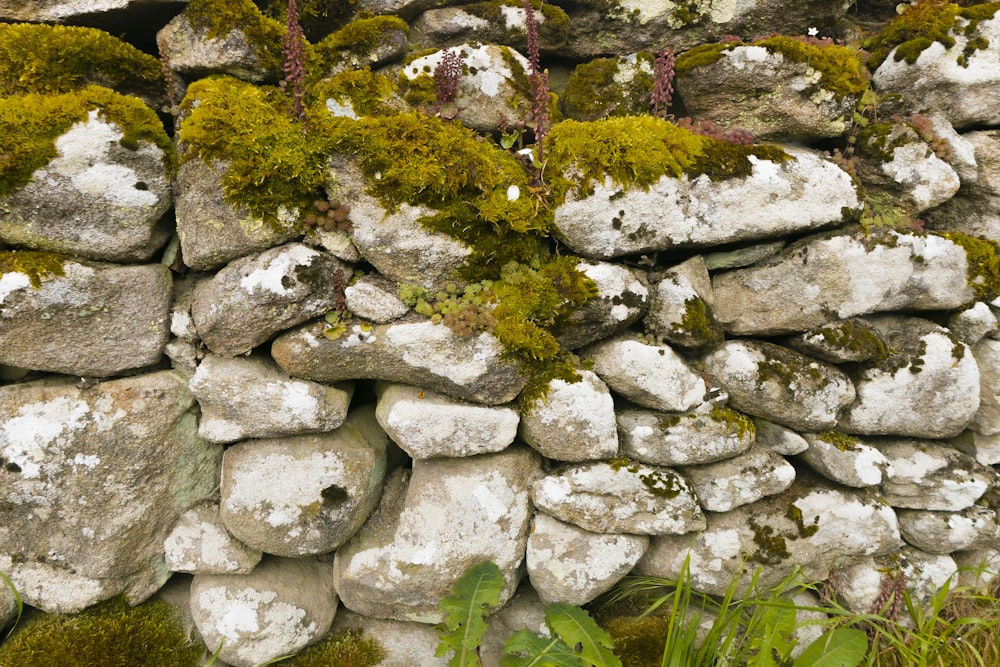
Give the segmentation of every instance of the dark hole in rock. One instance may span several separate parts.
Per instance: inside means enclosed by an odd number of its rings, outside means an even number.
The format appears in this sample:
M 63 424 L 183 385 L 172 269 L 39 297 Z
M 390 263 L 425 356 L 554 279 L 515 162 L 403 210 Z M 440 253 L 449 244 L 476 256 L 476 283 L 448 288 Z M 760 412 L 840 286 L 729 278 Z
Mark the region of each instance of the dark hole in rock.
M 134 188 L 141 191 L 147 191 L 149 188 L 148 184 L 142 181 L 140 181 L 135 183 Z
M 331 485 L 321 490 L 321 496 L 325 504 L 336 504 L 346 501 L 349 497 L 347 490 L 336 485 Z
M 4 468 L 9 472 L 14 473 L 20 473 L 22 470 L 20 466 L 12 461 L 6 462 L 0 459 L 0 463 L 2 463 Z

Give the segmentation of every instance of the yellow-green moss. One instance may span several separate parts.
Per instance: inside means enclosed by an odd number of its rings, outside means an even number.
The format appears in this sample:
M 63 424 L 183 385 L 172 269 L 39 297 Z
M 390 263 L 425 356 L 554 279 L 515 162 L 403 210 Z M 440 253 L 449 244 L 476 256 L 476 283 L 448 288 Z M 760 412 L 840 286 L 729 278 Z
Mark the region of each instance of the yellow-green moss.
M 0 97 L 28 93 L 66 93 L 93 84 L 129 93 L 160 97 L 165 91 L 165 81 L 163 69 L 158 59 L 103 31 L 92 28 L 25 24 L 0 24 Z
M 847 350 L 854 353 L 856 357 L 863 357 L 867 359 L 880 358 L 886 355 L 888 350 L 884 342 L 870 327 L 862 325 L 856 320 L 845 320 L 820 327 L 813 334 L 822 337 L 825 343 L 835 349 Z
M 811 525 L 806 525 L 804 521 L 804 516 L 802 510 L 794 504 L 790 504 L 784 515 L 795 523 L 798 533 L 798 538 L 805 538 L 814 535 L 819 529 L 819 515 L 815 516 Z
M 858 438 L 841 432 L 829 430 L 816 434 L 817 439 L 832 445 L 839 450 L 844 452 L 857 450 L 862 443 Z
M 680 322 L 673 324 L 672 331 L 676 333 L 684 333 L 694 338 L 702 345 L 707 345 L 719 342 L 723 340 L 723 328 L 715 317 L 713 312 L 705 300 L 698 296 L 692 296 L 685 300 L 683 313 Z
M 14 251 L 0 251 L 0 277 L 7 273 L 21 273 L 27 275 L 32 286 L 38 288 L 42 287 L 42 282 L 51 278 L 65 275 L 63 267 L 65 258 L 63 256 L 48 252 L 12 250 Z
M 696 68 L 712 64 L 716 62 L 722 57 L 723 51 L 732 49 L 735 45 L 731 43 L 709 43 L 696 46 L 684 52 L 677 57 L 675 63 L 675 72 L 677 76 L 681 76 Z
M 342 51 L 347 51 L 355 55 L 363 56 L 379 45 L 388 32 L 401 31 L 408 35 L 409 27 L 404 20 L 396 16 L 380 16 L 366 15 L 353 20 L 342 28 L 324 38 L 316 46 L 316 51 L 319 58 L 323 60 L 338 56 Z
M 383 647 L 372 637 L 367 635 L 360 629 L 349 629 L 330 636 L 293 657 L 274 664 L 283 667 L 373 667 L 381 663 L 387 654 Z
M 76 123 L 87 121 L 90 111 L 96 110 L 103 120 L 117 125 L 124 135 L 120 142 L 125 148 L 136 149 L 142 141 L 155 144 L 165 151 L 164 164 L 171 171 L 174 165 L 174 148 L 157 115 L 137 98 L 121 95 L 109 89 L 96 86 L 88 86 L 80 90 L 55 95 L 31 94 L 0 98 L 0 196 L 6 195 L 15 189 L 29 182 L 34 171 L 44 166 L 57 155 L 55 140 L 66 132 Z
M 283 59 L 281 43 L 286 31 L 284 25 L 273 19 L 264 16 L 252 0 L 191 0 L 184 13 L 193 28 L 206 31 L 209 38 L 225 38 L 233 29 L 243 33 L 252 47 L 262 67 L 273 76 L 281 75 Z M 307 49 L 311 56 L 312 48 L 307 45 Z
M 283 207 L 293 212 L 299 212 L 311 205 L 324 181 L 326 160 L 329 144 L 320 133 L 306 134 L 301 123 L 287 112 L 288 97 L 275 88 L 259 87 L 228 77 L 211 77 L 191 84 L 181 106 L 188 114 L 177 132 L 186 149 L 181 159 L 190 159 L 197 156 L 207 161 L 228 160 L 229 165 L 222 179 L 224 198 L 233 206 L 245 206 L 250 213 L 270 224 L 277 225 L 279 207 Z
M 23 622 L 0 648 L 0 667 L 109 667 L 142 665 L 146 667 L 194 667 L 200 664 L 204 650 L 202 646 L 192 642 L 184 628 L 180 613 L 164 601 L 151 601 L 132 608 L 119 598 L 72 615 L 38 614 Z
M 643 484 L 653 495 L 668 498 L 674 498 L 687 489 L 686 482 L 671 470 L 663 468 L 648 468 L 625 457 L 618 456 L 608 460 L 608 464 L 616 471 L 625 470 L 630 473 L 635 474 Z M 639 473 L 644 467 L 648 472 Z
M 709 414 L 710 418 L 714 421 L 726 424 L 728 430 L 731 434 L 735 434 L 739 440 L 743 440 L 747 439 L 754 440 L 756 436 L 756 427 L 752 420 L 746 415 L 725 406 L 714 406 Z
M 785 58 L 798 63 L 805 63 L 820 73 L 820 80 L 824 88 L 841 97 L 863 94 L 868 85 L 869 75 L 863 63 L 859 60 L 857 52 L 850 48 L 833 44 L 825 45 L 810 44 L 794 37 L 782 36 L 774 36 L 752 42 L 753 46 L 765 47 L 769 52 L 782 54 Z
M 777 565 L 791 556 L 787 546 L 786 538 L 781 534 L 775 531 L 772 526 L 765 524 L 759 524 L 751 517 L 750 524 L 753 535 L 752 540 L 757 547 L 749 559 L 764 565 Z
M 619 616 L 608 620 L 604 627 L 613 640 L 615 653 L 621 660 L 623 665 L 631 667 L 661 667 L 664 649 L 665 638 L 671 626 L 670 619 L 660 615 L 650 615 L 648 616 Z
M 320 103 L 331 98 L 342 104 L 349 104 L 357 116 L 379 116 L 397 113 L 391 102 L 396 93 L 396 88 L 392 79 L 384 75 L 372 73 L 368 67 L 360 70 L 348 70 L 324 80 L 312 88 L 309 95 Z
M 967 276 L 968 284 L 974 289 L 977 300 L 990 301 L 1000 295 L 1000 248 L 995 241 L 982 237 L 975 237 L 959 232 L 944 232 L 939 234 L 965 249 L 967 260 Z
M 652 74 L 655 57 L 650 52 L 638 52 L 635 63 L 630 63 L 618 58 L 598 58 L 577 66 L 573 71 L 562 94 L 561 101 L 562 110 L 566 117 L 582 121 L 590 121 L 609 116 L 634 115 L 650 111 L 649 96 L 653 83 Z M 634 76 L 624 83 L 615 80 L 623 65 L 634 69 Z

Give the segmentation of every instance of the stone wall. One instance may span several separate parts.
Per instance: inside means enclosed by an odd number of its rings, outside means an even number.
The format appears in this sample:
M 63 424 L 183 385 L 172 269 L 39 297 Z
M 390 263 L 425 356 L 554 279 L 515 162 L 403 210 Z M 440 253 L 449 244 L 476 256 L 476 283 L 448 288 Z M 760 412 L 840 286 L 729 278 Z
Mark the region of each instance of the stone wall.
M 757 567 L 766 585 L 799 568 L 858 612 L 872 607 L 887 576 L 925 597 L 961 567 L 1000 563 L 1000 254 L 1000 31 L 1000 4 L 915 6 L 880 33 L 896 3 L 781 0 L 535 5 L 369 0 L 339 5 L 325 22 L 298 0 L 310 43 L 299 43 L 248 0 L 100 2 L 0 2 L 0 19 L 0 40 L 0 100 L 0 564 L 29 606 L 65 614 L 120 594 L 135 604 L 161 591 L 187 599 L 199 635 L 231 665 L 248 666 L 299 650 L 337 628 L 362 626 L 387 646 L 387 664 L 447 664 L 433 655 L 438 601 L 469 566 L 488 559 L 501 567 L 511 630 L 538 621 L 543 603 L 586 604 L 632 572 L 676 578 L 687 561 L 695 590 L 715 594 Z M 154 31 L 162 62 L 110 36 L 118 28 L 149 51 Z M 532 45 L 559 99 L 540 92 Z

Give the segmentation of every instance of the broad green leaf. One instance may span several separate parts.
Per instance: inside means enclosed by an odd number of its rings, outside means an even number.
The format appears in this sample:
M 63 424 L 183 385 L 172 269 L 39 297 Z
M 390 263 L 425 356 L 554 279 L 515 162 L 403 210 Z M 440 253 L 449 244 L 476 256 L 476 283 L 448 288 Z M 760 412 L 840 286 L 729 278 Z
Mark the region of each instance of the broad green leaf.
M 480 663 L 477 650 L 487 627 L 485 618 L 498 603 L 505 581 L 497 565 L 491 562 L 483 562 L 468 569 L 452 588 L 449 594 L 440 601 L 438 609 L 445 617 L 443 623 L 436 627 L 441 638 L 435 655 L 443 656 L 450 650 L 455 651 L 448 667 L 477 667 Z
M 504 656 L 501 661 L 501 667 L 580 667 L 582 663 L 577 653 L 558 638 L 546 638 L 528 630 L 521 630 L 509 638 L 504 646 Z
M 569 647 L 579 647 L 579 654 L 586 664 L 596 667 L 621 667 L 622 663 L 612 652 L 613 642 L 610 636 L 582 609 L 566 604 L 549 604 L 545 612 L 546 623 Z
M 794 606 L 789 601 L 788 604 L 777 604 L 766 608 L 759 622 L 754 629 L 754 634 L 751 644 L 751 648 L 756 650 L 756 655 L 750 664 L 756 667 L 771 667 L 785 661 L 792 648 L 796 617 Z
M 866 635 L 863 631 L 853 628 L 842 627 L 825 633 L 812 642 L 800 656 L 793 662 L 793 667 L 856 667 L 864 659 L 868 649 L 868 640 Z

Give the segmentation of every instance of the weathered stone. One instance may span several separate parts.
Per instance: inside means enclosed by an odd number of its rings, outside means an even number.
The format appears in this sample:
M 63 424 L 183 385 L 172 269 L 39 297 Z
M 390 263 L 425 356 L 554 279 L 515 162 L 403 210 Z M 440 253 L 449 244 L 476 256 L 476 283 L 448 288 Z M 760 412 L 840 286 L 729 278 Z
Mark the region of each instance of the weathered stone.
M 855 399 L 855 389 L 848 377 L 837 368 L 809 358 L 775 344 L 749 340 L 729 341 L 701 360 L 705 371 L 729 393 L 732 407 L 748 414 L 764 418 L 800 431 L 820 431 L 830 429 L 836 424 L 839 412 Z
M 846 209 L 858 209 L 859 201 L 850 177 L 831 162 L 805 150 L 788 148 L 793 158 L 780 164 L 751 156 L 752 172 L 750 176 L 713 181 L 706 174 L 693 178 L 663 176 L 647 189 L 624 189 L 608 177 L 594 184 L 582 198 L 572 190 L 555 210 L 555 233 L 574 251 L 586 257 L 601 259 L 682 247 L 697 247 L 745 241 L 814 230 L 840 223 Z
M 959 569 L 958 576 L 958 584 L 968 586 L 980 590 L 986 590 L 997 578 L 1000 571 L 1000 549 L 992 548 L 955 552 L 951 555 Z
M 535 516 L 527 545 L 526 558 L 527 569 L 532 585 L 543 602 L 569 604 L 579 606 L 587 603 L 608 590 L 628 573 L 642 556 L 648 545 L 649 537 L 634 535 L 614 535 L 594 533 L 540 513 Z
M 937 229 L 955 231 L 996 240 L 1000 238 L 1000 130 L 989 130 L 965 133 L 962 139 L 974 148 L 974 164 L 978 166 L 975 175 L 962 175 L 963 183 L 958 193 L 951 199 L 940 206 L 926 212 L 922 217 L 928 221 L 928 226 Z
M 712 512 L 727 512 L 737 507 L 755 502 L 764 497 L 784 492 L 794 481 L 796 475 L 794 467 L 778 454 L 766 447 L 753 447 L 745 453 L 715 463 L 693 466 L 682 466 L 678 469 L 688 479 L 703 509 Z
M 446 326 L 415 317 L 388 324 L 371 326 L 351 319 L 345 325 L 346 332 L 336 339 L 327 339 L 316 325 L 307 325 L 281 335 L 274 342 L 271 353 L 279 365 L 291 375 L 323 382 L 336 382 L 351 379 L 379 379 L 423 387 L 469 401 L 490 404 L 506 403 L 514 399 L 526 383 L 516 364 L 501 360 L 502 348 L 496 337 L 486 333 L 464 338 Z
M 191 612 L 198 629 L 209 651 L 217 652 L 220 659 L 236 667 L 254 667 L 278 657 L 296 653 L 325 635 L 330 628 L 337 610 L 338 600 L 330 575 L 330 565 L 307 558 L 289 559 L 271 557 L 262 561 L 252 573 L 244 575 L 198 575 L 192 580 L 190 598 Z
M 457 7 L 444 7 L 425 11 L 411 23 L 411 41 L 417 44 L 439 47 L 468 42 L 506 45 L 526 54 L 527 34 L 524 7 L 514 3 L 475 2 Z M 554 5 L 543 5 L 533 13 L 537 29 L 539 51 L 543 54 L 551 54 L 566 44 L 569 20 L 564 10 Z
M 927 144 L 919 140 L 914 140 L 894 147 L 891 152 L 891 158 L 880 163 L 879 168 L 915 215 L 927 209 L 946 202 L 960 189 L 960 179 L 957 173 L 948 163 L 937 156 Z
M 998 330 L 998 321 L 995 315 L 986 303 L 980 301 L 967 308 L 950 316 L 945 327 L 960 340 L 971 347 L 977 345 L 984 337 Z M 979 362 L 981 373 L 983 372 L 983 364 Z M 977 356 L 973 348 L 974 356 Z
M 679 355 L 666 345 L 651 345 L 640 341 L 634 335 L 624 334 L 609 340 L 597 343 L 583 350 L 581 356 L 592 359 L 594 372 L 615 392 L 642 406 L 664 411 L 681 412 L 691 409 L 702 402 L 707 388 L 703 379 L 691 369 Z
M 414 461 L 411 477 L 402 469 L 388 479 L 382 502 L 362 530 L 335 554 L 334 582 L 345 606 L 366 616 L 435 623 L 443 618 L 437 608 L 439 602 L 469 567 L 486 559 L 498 565 L 506 582 L 500 601 L 502 605 L 518 586 L 532 511 L 529 495 L 530 484 L 541 474 L 539 457 L 529 449 L 516 447 L 500 453 L 461 458 Z
M 505 654 L 503 647 L 507 640 L 518 631 L 526 629 L 543 636 L 552 636 L 545 621 L 544 614 L 546 605 L 542 602 L 534 588 L 528 582 L 524 582 L 507 604 L 490 617 L 488 627 L 483 636 L 480 648 L 480 657 L 484 667 L 501 667 L 501 662 Z M 409 665 L 402 665 L 399 667 L 409 667 Z
M 850 611 L 860 614 L 881 614 L 887 609 L 879 604 L 882 594 L 888 589 L 901 596 L 905 593 L 914 606 L 929 606 L 933 595 L 955 575 L 957 568 L 955 561 L 949 556 L 928 554 L 907 546 L 892 554 L 858 559 L 849 565 L 838 567 L 831 572 L 830 581 L 840 603 Z
M 0 242 L 44 251 L 64 253 L 84 258 L 120 262 L 145 262 L 163 246 L 170 234 L 169 227 L 161 220 L 171 205 L 171 189 L 167 156 L 159 146 L 142 139 L 134 149 L 123 146 L 124 130 L 117 124 L 103 119 L 98 110 L 90 110 L 87 121 L 77 123 L 54 141 L 58 155 L 33 173 L 29 182 L 0 198 Z M 149 116 L 155 121 L 155 115 L 149 110 Z
M 581 261 L 576 268 L 596 283 L 598 294 L 570 315 L 557 338 L 560 344 L 567 349 L 576 349 L 584 345 L 603 339 L 620 332 L 639 319 L 646 311 L 649 291 L 644 275 L 626 267 L 609 263 Z
M 623 454 L 645 463 L 655 465 L 685 465 L 709 463 L 732 457 L 747 451 L 755 442 L 755 427 L 748 417 L 728 408 L 707 405 L 703 408 L 687 413 L 666 413 L 643 410 L 627 409 L 619 410 L 618 417 L 619 436 Z
M 784 456 L 799 454 L 808 448 L 808 443 L 801 435 L 790 429 L 762 418 L 757 417 L 753 419 L 756 429 L 756 444 L 767 447 Z
M 970 426 L 977 432 L 983 435 L 991 436 L 1000 434 L 1000 341 L 989 339 L 983 339 L 972 348 L 972 353 L 979 369 L 980 379 L 979 406 Z
M 736 595 L 744 595 L 750 582 L 749 573 L 760 567 L 760 576 L 756 580 L 758 588 L 776 585 L 797 566 L 805 578 L 816 581 L 825 579 L 832 565 L 845 556 L 881 554 L 894 551 L 902 544 L 894 512 L 869 491 L 846 490 L 800 475 L 799 479 L 784 493 L 723 513 L 709 513 L 707 526 L 693 541 L 689 535 L 662 535 L 652 538 L 649 549 L 637 566 L 638 573 L 678 580 L 687 559 L 693 590 L 714 595 L 723 595 L 732 584 L 736 586 Z
M 356 409 L 337 430 L 326 433 L 249 441 L 237 444 L 227 449 L 223 458 L 221 489 L 221 518 L 228 531 L 243 543 L 267 553 L 283 556 L 299 556 L 333 551 L 355 534 L 378 503 L 386 467 L 387 438 L 375 420 L 373 407 Z
M 958 450 L 972 457 L 982 465 L 993 465 L 1000 464 L 1000 434 L 987 436 L 978 433 L 973 430 L 966 430 L 956 438 L 951 440 L 949 444 Z
M 4 502 L 0 506 L 0 570 L 9 576 L 27 604 L 54 613 L 71 613 L 121 593 L 136 603 L 152 595 L 165 581 L 163 542 L 178 515 L 212 490 L 216 484 L 221 449 L 198 438 L 194 399 L 187 390 L 185 379 L 167 371 L 99 383 L 84 390 L 70 381 L 55 379 L 0 387 L 0 484 L 4 489 Z
M 199 430 L 201 436 L 212 442 L 228 443 L 248 438 L 267 438 L 333 430 L 342 424 L 346 417 L 353 390 L 353 386 L 333 387 L 309 381 L 290 378 L 267 357 L 229 358 L 209 354 L 202 360 L 190 382 L 190 388 L 198 399 L 202 413 Z
M 880 331 L 890 350 L 890 354 L 861 369 L 855 378 L 857 399 L 844 413 L 837 427 L 845 432 L 872 435 L 901 435 L 922 438 L 946 438 L 958 435 L 972 420 L 980 404 L 980 373 L 975 359 L 969 348 L 946 330 L 925 319 L 887 315 L 869 319 Z
M 298 243 L 292 243 L 233 261 L 209 280 L 199 284 L 195 290 L 191 312 L 195 326 L 202 340 L 215 353 L 228 356 L 245 354 L 275 334 L 334 308 L 343 295 L 334 288 L 350 270 L 333 256 Z
M 655 69 L 655 57 L 652 53 L 646 52 L 594 59 L 576 66 L 570 75 L 565 87 L 560 94 L 560 106 L 566 118 L 587 122 L 610 116 L 636 115 L 652 111 L 649 88 Z
M 996 510 L 974 505 L 958 512 L 940 512 L 917 510 L 897 510 L 900 531 L 904 539 L 913 546 L 932 554 L 947 554 L 955 551 L 974 550 L 992 547 L 1000 544 L 1000 519 Z
M 97 2 L 93 0 L 0 0 L 0 18 L 9 21 L 38 22 L 62 22 L 69 19 L 93 14 L 96 11 L 110 12 L 151 3 L 171 3 L 175 0 L 101 0 Z
M 689 483 L 682 477 L 669 468 L 600 462 L 574 465 L 548 475 L 533 484 L 532 500 L 538 509 L 553 517 L 595 533 L 638 534 L 643 535 L 682 534 L 702 529 L 705 525 L 705 519 Z
M 853 234 L 822 235 L 791 245 L 778 255 L 760 265 L 719 274 L 714 277 L 715 313 L 728 333 L 736 335 L 772 335 L 805 331 L 833 321 L 870 313 L 897 310 L 949 310 L 958 308 L 975 299 L 974 289 L 968 284 L 968 262 L 964 248 L 940 236 L 888 232 L 884 241 L 860 238 Z
M 719 343 L 723 341 L 723 329 L 714 316 L 713 305 L 714 300 L 710 279 L 702 257 L 696 256 L 665 271 L 661 279 L 653 285 L 649 312 L 644 320 L 647 328 L 665 339 L 668 343 L 688 348 L 698 348 Z
M 827 324 L 789 339 L 788 344 L 794 349 L 808 356 L 817 358 L 835 364 L 864 362 L 885 356 L 888 350 L 880 332 L 867 321 L 861 318 L 852 318 Z
M 457 457 L 496 452 L 507 448 L 517 436 L 519 417 L 517 410 L 507 406 L 486 406 L 468 403 L 433 391 L 405 385 L 394 384 L 380 387 L 376 415 L 381 426 L 396 444 L 414 459 L 424 459 L 444 456 Z
M 409 312 L 409 308 L 396 294 L 398 289 L 395 283 L 375 275 L 369 275 L 361 278 L 345 288 L 344 295 L 347 309 L 357 316 L 375 323 L 384 324 L 398 319 Z
M 161 359 L 168 335 L 171 288 L 171 272 L 163 265 L 142 265 L 124 266 L 60 259 L 63 275 L 42 277 L 40 289 L 33 287 L 27 273 L 7 269 L 0 278 L 0 363 L 30 369 L 81 376 L 103 377 L 154 364 Z
M 889 468 L 889 461 L 879 450 L 856 438 L 832 431 L 817 434 L 803 434 L 810 447 L 799 455 L 802 460 L 824 477 L 840 484 L 851 487 L 875 486 L 881 483 Z
M 422 623 L 372 618 L 358 614 L 346 608 L 339 608 L 329 634 L 334 637 L 351 630 L 360 629 L 365 637 L 373 639 L 386 653 L 378 663 L 379 667 L 448 667 L 452 652 L 443 656 L 436 656 L 436 650 L 441 638 L 433 627 Z
M 171 70 L 187 78 L 198 78 L 211 74 L 224 74 L 248 81 L 259 83 L 280 78 L 280 72 L 269 71 L 261 58 L 267 56 L 244 30 L 235 28 L 220 36 L 211 34 L 211 27 L 207 25 L 193 25 L 186 14 L 181 13 L 172 20 L 157 33 L 156 41 L 160 52 Z
M 581 381 L 572 383 L 557 379 L 550 381 L 545 395 L 527 406 L 521 417 L 519 434 L 526 443 L 547 458 L 561 461 L 574 462 L 612 458 L 618 453 L 618 434 L 613 399 L 607 386 L 591 371 L 581 370 Z
M 882 494 L 886 503 L 897 508 L 946 511 L 959 511 L 971 506 L 996 482 L 996 473 L 990 469 L 977 463 L 970 457 L 945 445 L 930 441 L 902 439 L 882 439 L 871 442 L 889 459 L 890 465 L 882 484 Z
M 752 265 L 771 257 L 779 252 L 788 244 L 780 240 L 771 242 L 752 245 L 734 250 L 730 250 L 705 253 L 703 257 L 707 269 L 711 271 L 739 268 Z
M 219 515 L 219 505 L 215 502 L 205 502 L 181 514 L 164 543 L 166 568 L 171 571 L 198 574 L 248 574 L 261 561 L 262 553 L 241 543 L 228 534 Z

